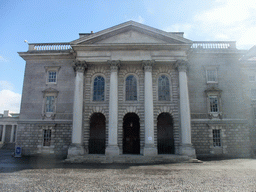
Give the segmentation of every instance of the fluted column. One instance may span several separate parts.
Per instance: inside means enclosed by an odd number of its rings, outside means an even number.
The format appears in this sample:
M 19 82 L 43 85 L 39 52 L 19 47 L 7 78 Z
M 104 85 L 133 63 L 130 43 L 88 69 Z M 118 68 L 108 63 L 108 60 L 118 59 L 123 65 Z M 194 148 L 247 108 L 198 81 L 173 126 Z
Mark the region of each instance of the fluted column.
M 3 125 L 3 129 L 1 141 L 3 144 L 5 141 L 5 135 L 6 129 L 6 125 Z
M 84 76 L 84 72 L 87 67 L 86 62 L 84 61 L 76 61 L 73 67 L 75 71 L 76 75 L 75 80 L 74 101 L 73 106 L 73 117 L 72 136 L 72 143 L 70 147 L 69 146 L 68 155 L 70 156 L 83 155 L 84 153 L 84 148 L 82 145 L 83 140 L 82 137 L 82 132 L 83 102 L 83 88 Z
M 191 122 L 190 107 L 188 89 L 187 75 L 187 71 L 188 65 L 187 67 L 187 62 L 183 60 L 181 60 L 176 62 L 179 73 L 179 81 L 180 101 L 180 116 L 181 136 L 181 140 L 182 142 L 180 148 L 180 153 L 183 155 L 192 156 L 190 157 L 195 157 L 195 150 L 192 145 L 191 140 Z
M 144 98 L 145 122 L 145 140 L 144 153 L 143 151 L 144 156 L 157 155 L 157 150 L 154 144 L 154 125 L 153 106 L 153 97 L 152 78 L 152 69 L 154 62 L 153 60 L 148 60 L 146 61 L 142 61 L 142 62 L 144 69 L 145 76 L 144 77 L 144 89 L 145 87 L 144 94 Z
M 111 72 L 110 77 L 110 88 L 109 107 L 109 125 L 108 144 L 106 150 L 106 155 L 111 156 L 119 155 L 118 138 L 118 69 L 120 65 L 120 61 L 116 60 L 108 61 L 108 64 L 109 62 Z
M 14 125 L 10 125 L 12 126 L 11 129 L 11 134 L 10 143 L 13 143 L 14 131 Z

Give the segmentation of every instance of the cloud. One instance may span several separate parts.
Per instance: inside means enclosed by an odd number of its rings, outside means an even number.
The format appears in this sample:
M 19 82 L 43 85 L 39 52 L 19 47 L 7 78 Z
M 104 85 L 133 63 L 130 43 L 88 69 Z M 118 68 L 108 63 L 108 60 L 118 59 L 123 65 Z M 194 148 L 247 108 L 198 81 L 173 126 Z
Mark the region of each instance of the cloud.
M 199 30 L 203 33 L 207 34 L 213 38 L 213 40 L 233 40 L 237 41 L 237 48 L 246 48 L 248 49 L 253 46 L 256 42 L 256 36 L 255 38 L 256 30 L 255 20 L 256 16 L 256 5 L 255 0 L 242 0 L 244 1 L 236 0 L 218 0 L 214 2 L 214 7 L 210 9 L 197 13 L 194 17 L 193 25 L 196 25 Z
M 0 81 L 0 113 L 3 113 L 4 110 L 9 110 L 10 112 L 19 113 L 20 111 L 21 94 L 17 93 L 16 93 L 12 91 L 14 87 L 13 84 L 7 81 Z
M 176 32 L 175 31 L 183 32 L 186 38 L 192 34 L 205 39 L 198 39 L 196 40 L 229 41 L 237 41 L 237 48 L 242 49 L 248 49 L 255 45 L 256 45 L 256 24 L 255 20 L 256 16 L 256 5 L 255 0 L 217 0 L 212 3 L 212 7 L 210 9 L 199 11 L 192 17 L 191 22 L 183 23 L 178 23 L 165 28 L 164 30 Z
M 132 20 L 143 24 L 144 22 L 145 24 L 145 19 L 140 16 L 139 16 L 136 18 L 129 19 L 126 21 Z
M 11 82 L 5 81 L 0 81 L 0 90 L 4 89 L 7 90 L 13 90 L 14 86 Z
M 188 37 L 191 30 L 193 26 L 191 25 L 193 24 L 186 23 L 182 24 L 183 23 L 179 24 L 175 24 L 168 27 L 166 27 L 162 30 L 169 32 L 184 32 L 184 36 L 187 38 Z
M 4 58 L 4 57 L 0 55 L 0 62 L 7 62 L 8 60 Z

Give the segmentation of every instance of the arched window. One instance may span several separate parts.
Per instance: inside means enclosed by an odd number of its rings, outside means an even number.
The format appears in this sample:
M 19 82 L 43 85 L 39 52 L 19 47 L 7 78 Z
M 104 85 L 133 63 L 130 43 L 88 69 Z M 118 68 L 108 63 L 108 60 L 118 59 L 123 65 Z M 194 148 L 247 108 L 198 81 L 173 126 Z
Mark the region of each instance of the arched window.
M 126 100 L 129 101 L 137 100 L 137 82 L 136 78 L 132 75 L 129 75 L 126 79 Z
M 170 99 L 170 89 L 169 80 L 167 76 L 163 75 L 161 75 L 158 80 L 158 100 L 161 101 L 169 101 Z
M 94 79 L 93 92 L 93 101 L 104 101 L 104 96 L 105 82 L 104 78 L 102 76 L 98 76 Z

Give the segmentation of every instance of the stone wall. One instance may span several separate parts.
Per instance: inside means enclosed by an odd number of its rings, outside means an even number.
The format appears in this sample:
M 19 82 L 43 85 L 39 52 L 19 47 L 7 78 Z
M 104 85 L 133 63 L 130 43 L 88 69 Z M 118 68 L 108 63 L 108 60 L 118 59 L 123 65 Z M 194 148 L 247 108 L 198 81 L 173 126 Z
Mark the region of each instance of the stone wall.
M 237 157 L 249 157 L 252 155 L 252 151 L 250 141 L 250 126 L 246 123 L 236 123 L 236 120 L 228 122 L 225 121 L 221 122 L 220 121 L 215 123 L 211 121 L 205 121 L 192 120 L 192 143 L 196 149 L 196 153 L 198 157 L 214 156 Z M 219 129 L 221 132 L 221 146 L 213 147 L 213 137 L 212 130 L 215 129 Z
M 70 123 L 54 123 L 48 122 L 50 123 L 35 123 L 25 124 L 21 123 L 18 125 L 18 129 L 17 133 L 18 135 L 16 145 L 22 148 L 22 155 L 47 155 L 66 156 L 67 154 L 68 146 L 69 146 L 71 142 L 72 124 Z M 51 129 L 51 142 L 50 146 L 43 146 L 44 139 L 43 136 L 43 130 L 45 129 Z

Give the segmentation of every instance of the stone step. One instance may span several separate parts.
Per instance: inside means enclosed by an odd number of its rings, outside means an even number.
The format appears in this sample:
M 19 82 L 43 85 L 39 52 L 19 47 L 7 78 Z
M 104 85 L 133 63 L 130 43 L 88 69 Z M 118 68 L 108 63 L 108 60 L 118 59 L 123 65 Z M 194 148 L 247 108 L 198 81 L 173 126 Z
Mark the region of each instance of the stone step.
M 64 162 L 69 163 L 132 163 L 139 164 L 158 163 L 172 163 L 183 162 L 187 162 L 191 161 L 192 158 L 187 157 L 189 156 L 175 155 L 161 155 L 153 156 L 133 155 L 123 155 L 108 157 L 110 156 L 91 154 L 87 154 L 89 155 L 68 157 Z

